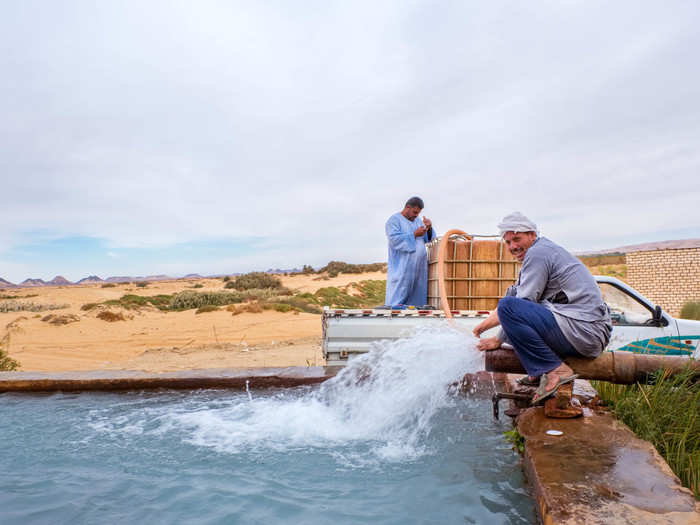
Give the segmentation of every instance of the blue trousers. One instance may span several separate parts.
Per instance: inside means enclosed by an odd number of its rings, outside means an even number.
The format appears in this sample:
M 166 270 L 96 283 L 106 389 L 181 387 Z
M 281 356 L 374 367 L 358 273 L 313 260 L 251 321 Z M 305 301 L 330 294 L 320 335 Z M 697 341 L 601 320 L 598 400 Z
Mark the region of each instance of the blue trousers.
M 554 316 L 550 310 L 540 304 L 524 299 L 508 296 L 500 300 L 497 308 L 499 320 L 502 328 L 513 346 L 522 364 L 529 376 L 536 377 L 555 369 L 562 363 L 562 357 L 573 356 L 581 356 L 566 338 L 558 326 Z

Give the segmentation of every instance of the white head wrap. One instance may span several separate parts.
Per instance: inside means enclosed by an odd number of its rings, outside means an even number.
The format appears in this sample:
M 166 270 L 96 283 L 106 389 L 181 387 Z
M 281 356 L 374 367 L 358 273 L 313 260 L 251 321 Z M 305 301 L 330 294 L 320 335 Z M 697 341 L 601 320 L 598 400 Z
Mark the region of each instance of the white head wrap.
M 536 224 L 520 212 L 516 211 L 504 217 L 498 225 L 498 229 L 502 237 L 507 231 L 517 232 L 527 232 L 534 231 L 538 236 L 539 234 Z

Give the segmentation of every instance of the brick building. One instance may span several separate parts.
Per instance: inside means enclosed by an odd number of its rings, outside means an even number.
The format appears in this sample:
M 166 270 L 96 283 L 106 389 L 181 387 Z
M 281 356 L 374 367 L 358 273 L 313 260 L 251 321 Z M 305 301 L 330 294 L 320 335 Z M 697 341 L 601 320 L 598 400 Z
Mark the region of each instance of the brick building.
M 651 249 L 626 252 L 627 278 L 629 284 L 673 316 L 678 316 L 684 303 L 690 300 L 700 300 L 700 240 L 695 239 L 686 241 L 670 241 L 657 249 Z

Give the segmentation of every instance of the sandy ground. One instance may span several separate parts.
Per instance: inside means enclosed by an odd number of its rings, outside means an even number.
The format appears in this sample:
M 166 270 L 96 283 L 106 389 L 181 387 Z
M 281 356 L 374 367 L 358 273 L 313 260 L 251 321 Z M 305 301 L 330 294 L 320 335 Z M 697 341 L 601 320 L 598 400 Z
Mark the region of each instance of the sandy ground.
M 114 287 L 104 288 L 99 284 L 72 286 L 25 288 L 0 292 L 5 295 L 16 295 L 24 301 L 40 304 L 68 304 L 67 308 L 49 311 L 0 313 L 0 337 L 9 336 L 6 348 L 10 357 L 20 362 L 22 371 L 54 371 L 116 369 L 142 370 L 155 372 L 198 368 L 312 366 L 324 364 L 321 348 L 321 316 L 304 313 L 281 313 L 272 311 L 234 315 L 224 310 L 199 314 L 192 310 L 181 312 L 164 312 L 150 307 L 131 311 L 111 306 L 110 311 L 123 313 L 127 321 L 106 322 L 96 317 L 100 310 L 82 311 L 81 306 L 87 303 L 97 303 L 131 293 L 143 296 L 174 293 L 192 288 L 196 284 L 203 284 L 196 291 L 222 291 L 224 284 L 221 279 L 182 280 L 154 282 L 142 289 L 132 284 L 118 284 Z M 375 272 L 356 275 L 340 275 L 334 278 L 319 279 L 316 275 L 281 276 L 284 286 L 300 292 L 314 292 L 324 286 L 341 286 L 367 279 L 386 279 L 386 273 Z M 41 320 L 50 314 L 61 316 L 75 316 L 76 321 L 57 325 Z

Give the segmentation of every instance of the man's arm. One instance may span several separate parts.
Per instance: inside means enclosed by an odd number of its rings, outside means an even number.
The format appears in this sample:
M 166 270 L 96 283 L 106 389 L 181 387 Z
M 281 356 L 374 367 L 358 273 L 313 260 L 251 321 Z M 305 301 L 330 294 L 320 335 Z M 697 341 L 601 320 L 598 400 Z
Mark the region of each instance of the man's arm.
M 482 333 L 489 329 L 500 325 L 497 311 L 495 308 L 487 318 L 474 328 L 473 333 L 475 337 L 479 338 Z M 481 351 L 497 349 L 501 346 L 502 340 L 498 337 L 490 337 L 492 338 L 481 339 L 476 343 L 476 348 Z

